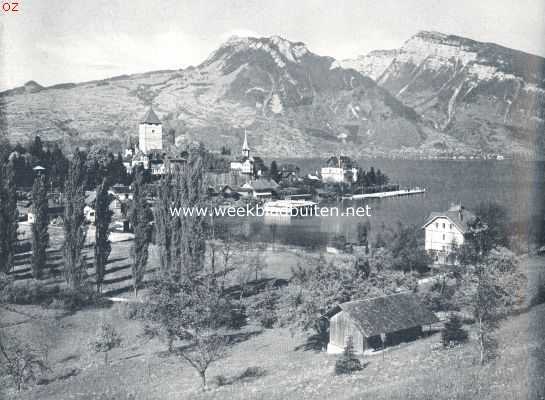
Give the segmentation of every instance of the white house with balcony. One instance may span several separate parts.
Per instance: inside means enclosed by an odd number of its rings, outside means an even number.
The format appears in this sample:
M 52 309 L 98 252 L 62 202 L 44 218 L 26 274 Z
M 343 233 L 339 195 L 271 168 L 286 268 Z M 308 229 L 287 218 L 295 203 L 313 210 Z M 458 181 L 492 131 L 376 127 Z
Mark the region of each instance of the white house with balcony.
M 425 223 L 422 228 L 425 230 L 425 250 L 432 255 L 434 264 L 451 264 L 456 263 L 452 253 L 458 247 L 464 244 L 468 237 L 472 232 L 471 226 L 476 222 L 476 216 L 461 205 L 453 205 L 447 211 L 441 212 L 432 212 Z

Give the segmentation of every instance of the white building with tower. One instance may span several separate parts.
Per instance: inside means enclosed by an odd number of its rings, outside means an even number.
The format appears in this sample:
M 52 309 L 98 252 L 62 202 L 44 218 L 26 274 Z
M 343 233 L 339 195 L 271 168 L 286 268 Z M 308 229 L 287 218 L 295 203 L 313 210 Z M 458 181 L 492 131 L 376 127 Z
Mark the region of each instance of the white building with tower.
M 344 183 L 352 183 L 357 182 L 358 176 L 358 169 L 348 157 L 342 156 L 337 157 L 331 157 L 327 162 L 327 166 L 321 168 L 322 181 L 325 183 L 335 184 Z
M 247 135 L 245 131 L 243 146 L 242 145 L 242 150 L 243 158 L 231 162 L 230 166 L 231 172 L 246 175 L 252 175 L 254 172 L 254 158 L 250 156 L 250 149 L 248 144 Z
M 162 125 L 159 119 L 151 106 L 150 107 L 139 125 L 139 137 L 138 148 L 142 153 L 147 154 L 153 151 L 163 151 L 163 144 Z
M 163 142 L 162 127 L 161 122 L 151 106 L 150 107 L 139 124 L 138 133 L 138 145 L 134 147 L 130 135 L 128 135 L 127 146 L 123 159 L 123 163 L 128 173 L 131 173 L 136 166 L 141 165 L 145 170 L 153 169 L 154 174 L 161 174 L 165 167 L 161 168 L 157 159 L 162 153 L 165 147 Z M 161 160 L 160 164 L 164 163 Z

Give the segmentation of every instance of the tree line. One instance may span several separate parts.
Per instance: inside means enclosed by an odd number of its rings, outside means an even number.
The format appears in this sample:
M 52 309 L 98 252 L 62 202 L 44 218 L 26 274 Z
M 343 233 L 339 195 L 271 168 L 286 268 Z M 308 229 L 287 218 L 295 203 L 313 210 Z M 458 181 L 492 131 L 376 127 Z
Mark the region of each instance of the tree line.
M 48 177 L 48 185 L 50 190 L 62 191 L 68 174 L 70 161 L 57 143 L 47 144 L 42 141 L 39 135 L 24 145 L 19 143 L 12 145 L 5 139 L 0 140 L 0 163 L 4 164 L 10 161 L 18 188 L 27 188 L 33 186 L 35 175 L 33 168 L 39 166 L 44 168 Z M 97 186 L 102 172 L 97 169 L 107 164 L 109 177 L 112 181 L 126 184 L 130 183 L 130 179 L 123 164 L 123 158 L 121 153 L 114 154 L 109 151 L 106 146 L 96 145 L 90 147 L 86 154 L 87 170 L 86 188 L 91 189 Z

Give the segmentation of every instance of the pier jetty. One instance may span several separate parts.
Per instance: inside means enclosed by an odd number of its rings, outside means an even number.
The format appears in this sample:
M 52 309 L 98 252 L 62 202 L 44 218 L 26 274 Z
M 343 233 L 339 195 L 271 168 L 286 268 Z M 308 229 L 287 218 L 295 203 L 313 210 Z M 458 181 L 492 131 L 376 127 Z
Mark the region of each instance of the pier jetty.
M 407 189 L 392 191 L 372 193 L 362 194 L 357 194 L 345 196 L 341 196 L 343 200 L 352 200 L 369 199 L 382 198 L 397 197 L 413 195 L 420 194 L 424 194 L 426 191 L 426 189 L 417 187 L 412 189 Z

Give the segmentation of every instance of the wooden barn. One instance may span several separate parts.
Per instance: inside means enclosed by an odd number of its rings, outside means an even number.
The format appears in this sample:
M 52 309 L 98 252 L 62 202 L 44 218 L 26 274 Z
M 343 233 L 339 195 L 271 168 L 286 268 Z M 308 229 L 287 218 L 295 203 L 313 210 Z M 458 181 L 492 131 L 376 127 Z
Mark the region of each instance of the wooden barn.
M 382 348 L 384 339 L 386 345 L 391 345 L 406 341 L 412 340 L 422 335 L 422 327 L 439 322 L 435 314 L 422 305 L 416 294 L 409 291 L 392 295 L 343 303 L 330 313 L 329 324 L 330 337 L 327 349 L 329 353 L 338 353 L 343 352 L 347 337 L 352 336 L 356 353 L 362 353 L 367 349 L 377 349 Z

